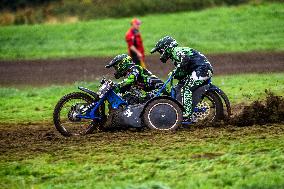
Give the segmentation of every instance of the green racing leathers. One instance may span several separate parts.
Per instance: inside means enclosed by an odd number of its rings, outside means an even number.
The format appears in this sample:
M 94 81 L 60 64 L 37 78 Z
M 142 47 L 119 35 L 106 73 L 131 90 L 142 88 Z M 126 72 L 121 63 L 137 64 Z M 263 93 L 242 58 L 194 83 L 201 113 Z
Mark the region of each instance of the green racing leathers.
M 161 80 L 146 69 L 138 65 L 132 65 L 128 70 L 126 76 L 127 77 L 120 82 L 119 82 L 115 90 L 116 92 L 120 92 L 123 93 L 131 88 L 131 87 L 136 86 L 141 89 L 147 92 L 153 90 L 160 88 L 163 84 L 163 81 Z

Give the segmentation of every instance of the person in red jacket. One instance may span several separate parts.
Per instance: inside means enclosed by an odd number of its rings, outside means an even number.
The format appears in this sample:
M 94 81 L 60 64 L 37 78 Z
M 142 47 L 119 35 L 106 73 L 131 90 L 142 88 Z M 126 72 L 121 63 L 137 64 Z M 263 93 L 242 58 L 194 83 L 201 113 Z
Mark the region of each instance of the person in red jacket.
M 128 52 L 132 59 L 135 64 L 139 65 L 144 68 L 145 68 L 144 58 L 145 60 L 144 48 L 141 35 L 139 31 L 141 23 L 141 22 L 139 19 L 135 18 L 131 20 L 131 25 L 130 29 L 126 32 L 125 39 L 127 43 L 128 47 Z

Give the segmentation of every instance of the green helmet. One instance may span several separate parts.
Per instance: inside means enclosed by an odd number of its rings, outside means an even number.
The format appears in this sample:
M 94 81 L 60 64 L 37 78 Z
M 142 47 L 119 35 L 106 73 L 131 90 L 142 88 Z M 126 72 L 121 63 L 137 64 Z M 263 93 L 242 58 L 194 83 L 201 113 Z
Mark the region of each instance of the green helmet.
M 169 36 L 165 36 L 157 42 L 155 46 L 151 51 L 151 53 L 153 53 L 157 51 L 161 54 L 160 59 L 163 63 L 167 63 L 166 62 L 170 57 L 170 53 L 171 49 L 177 46 L 179 46 L 178 45 L 177 41 L 173 38 Z
M 120 78 L 121 77 L 126 76 L 128 70 L 131 66 L 135 65 L 132 60 L 132 59 L 129 55 L 125 54 L 120 54 L 122 55 L 118 55 L 110 62 L 105 66 L 107 68 L 114 67 L 115 71 L 116 71 L 115 74 L 114 73 L 116 79 Z

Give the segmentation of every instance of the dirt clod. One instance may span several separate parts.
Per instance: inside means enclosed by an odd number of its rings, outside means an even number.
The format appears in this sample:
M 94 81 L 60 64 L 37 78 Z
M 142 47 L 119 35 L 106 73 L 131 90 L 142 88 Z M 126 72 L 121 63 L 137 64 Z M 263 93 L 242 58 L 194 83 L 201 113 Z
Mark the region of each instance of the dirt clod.
M 267 96 L 264 102 L 259 101 L 259 100 L 255 101 L 250 105 L 244 107 L 242 112 L 234 117 L 230 120 L 229 121 L 230 124 L 238 126 L 250 126 L 255 124 L 262 125 L 270 123 L 280 123 L 284 121 L 284 98 L 280 96 L 277 96 L 272 93 L 268 91 L 266 91 Z

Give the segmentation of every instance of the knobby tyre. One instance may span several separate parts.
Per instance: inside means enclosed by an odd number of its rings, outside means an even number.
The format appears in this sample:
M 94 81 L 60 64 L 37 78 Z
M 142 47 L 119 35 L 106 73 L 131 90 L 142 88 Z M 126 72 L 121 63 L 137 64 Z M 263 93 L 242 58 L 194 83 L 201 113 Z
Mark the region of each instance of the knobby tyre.
M 193 114 L 193 116 L 199 124 L 202 123 L 200 124 L 204 123 L 204 124 L 217 122 L 223 119 L 224 117 L 224 113 L 223 104 L 221 99 L 218 94 L 217 94 L 213 91 L 207 91 L 203 96 L 201 101 L 197 104 L 196 108 L 202 109 L 202 108 L 207 110 L 202 112 L 196 112 L 196 110 Z
M 82 106 L 86 106 L 98 100 L 99 99 L 95 99 L 88 95 L 84 93 L 80 92 L 75 92 L 66 95 L 62 97 L 56 105 L 54 110 L 53 117 L 54 124 L 57 130 L 64 136 L 68 137 L 74 135 L 83 135 L 92 133 L 96 128 L 101 127 L 103 121 L 99 122 L 94 122 L 94 121 L 90 119 L 85 119 L 73 117 L 75 111 L 76 114 L 76 107 Z M 104 107 L 100 107 L 98 111 L 100 112 L 98 112 L 103 118 L 104 116 Z

